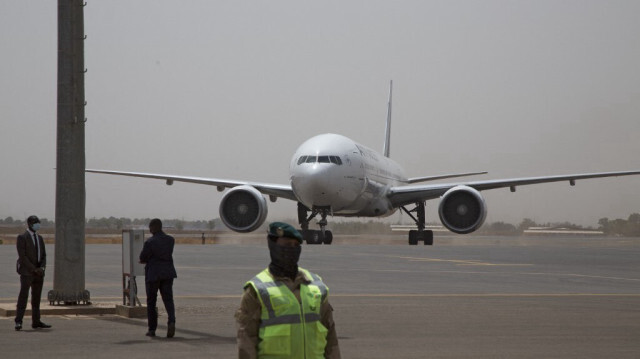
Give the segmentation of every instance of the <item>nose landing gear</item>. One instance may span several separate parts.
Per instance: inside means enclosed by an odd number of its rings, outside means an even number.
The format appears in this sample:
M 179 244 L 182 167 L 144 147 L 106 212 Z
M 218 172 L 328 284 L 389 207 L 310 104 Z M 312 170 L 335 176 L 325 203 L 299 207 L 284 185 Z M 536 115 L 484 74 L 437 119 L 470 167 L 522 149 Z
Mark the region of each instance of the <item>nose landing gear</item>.
M 326 217 L 330 212 L 330 208 L 315 208 L 311 210 L 301 203 L 298 203 L 298 220 L 300 224 L 303 240 L 308 244 L 331 244 L 333 239 L 332 232 L 325 229 L 328 223 Z M 317 222 L 321 230 L 309 230 L 309 222 L 319 214 L 321 215 L 321 220 Z M 307 216 L 307 212 L 311 212 L 309 216 Z

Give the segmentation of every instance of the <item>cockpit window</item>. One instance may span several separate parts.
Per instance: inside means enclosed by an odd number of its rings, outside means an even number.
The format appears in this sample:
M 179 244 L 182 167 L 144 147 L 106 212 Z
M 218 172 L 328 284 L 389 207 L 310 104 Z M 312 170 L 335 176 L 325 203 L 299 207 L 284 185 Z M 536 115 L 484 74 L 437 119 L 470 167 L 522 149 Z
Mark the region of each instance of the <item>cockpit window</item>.
M 330 163 L 338 165 L 342 165 L 342 161 L 339 156 L 302 156 L 298 158 L 297 164 L 299 165 L 305 163 Z

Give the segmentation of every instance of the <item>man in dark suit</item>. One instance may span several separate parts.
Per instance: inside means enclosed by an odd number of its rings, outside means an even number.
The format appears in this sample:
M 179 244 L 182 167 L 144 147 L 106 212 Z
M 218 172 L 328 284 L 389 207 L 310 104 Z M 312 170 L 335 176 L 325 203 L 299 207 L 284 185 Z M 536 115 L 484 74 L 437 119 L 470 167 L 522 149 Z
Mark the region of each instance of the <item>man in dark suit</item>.
M 177 276 L 173 261 L 172 255 L 175 241 L 174 238 L 166 234 L 162 230 L 162 222 L 157 218 L 150 221 L 149 226 L 149 230 L 153 236 L 147 239 L 140 254 L 140 263 L 146 264 L 145 269 L 145 280 L 147 299 L 148 331 L 146 335 L 151 337 L 155 337 L 155 331 L 157 327 L 158 315 L 156 304 L 157 300 L 157 293 L 159 289 L 168 317 L 168 324 L 167 337 L 172 338 L 175 333 L 175 312 L 172 289 L 173 281 Z
M 20 279 L 21 287 L 17 303 L 17 312 L 15 320 L 15 330 L 18 331 L 22 329 L 22 322 L 26 309 L 29 292 L 31 288 L 32 298 L 31 302 L 32 310 L 32 329 L 52 327 L 40 321 L 40 302 L 46 264 L 46 252 L 43 237 L 36 233 L 40 228 L 40 221 L 37 216 L 30 216 L 27 220 L 28 229 L 22 234 L 17 237 L 16 245 L 18 254 L 17 271 L 20 275 Z

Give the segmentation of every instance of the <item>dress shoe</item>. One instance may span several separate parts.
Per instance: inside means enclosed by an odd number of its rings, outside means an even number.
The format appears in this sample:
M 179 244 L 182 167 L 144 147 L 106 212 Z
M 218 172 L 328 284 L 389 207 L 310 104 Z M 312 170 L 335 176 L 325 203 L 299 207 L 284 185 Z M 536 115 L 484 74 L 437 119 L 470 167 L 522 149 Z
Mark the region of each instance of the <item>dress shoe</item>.
M 51 325 L 46 324 L 42 322 L 40 322 L 32 324 L 32 328 L 36 329 L 39 328 L 45 328 L 43 329 L 51 328 Z
M 171 338 L 174 337 L 175 333 L 175 323 L 168 323 L 167 338 Z
M 155 337 L 156 335 L 155 336 L 155 331 L 150 331 L 152 330 L 148 331 L 145 335 L 151 337 Z
M 20 331 L 22 328 L 22 322 L 15 322 L 15 329 L 16 331 Z

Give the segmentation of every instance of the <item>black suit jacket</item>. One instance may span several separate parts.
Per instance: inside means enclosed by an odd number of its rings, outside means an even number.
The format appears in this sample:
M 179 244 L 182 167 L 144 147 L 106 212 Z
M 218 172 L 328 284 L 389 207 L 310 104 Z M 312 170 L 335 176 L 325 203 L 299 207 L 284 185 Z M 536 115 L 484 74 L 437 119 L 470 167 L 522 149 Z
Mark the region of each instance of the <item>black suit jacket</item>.
M 168 235 L 163 232 L 159 232 L 146 240 L 139 257 L 141 263 L 145 263 L 145 282 L 154 282 L 159 280 L 176 278 L 177 274 L 174 265 L 172 255 L 175 241 L 173 237 Z
M 42 235 L 36 234 L 39 242 L 41 255 L 40 262 L 38 262 L 38 252 L 31 235 L 29 231 L 26 231 L 17 237 L 16 245 L 18 254 L 17 271 L 20 275 L 34 275 L 35 269 L 46 266 L 46 251 Z

